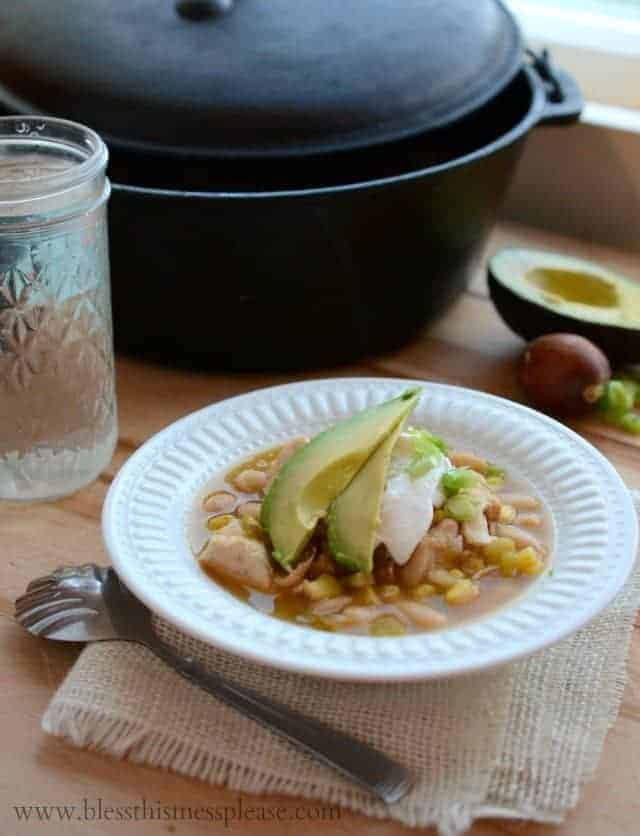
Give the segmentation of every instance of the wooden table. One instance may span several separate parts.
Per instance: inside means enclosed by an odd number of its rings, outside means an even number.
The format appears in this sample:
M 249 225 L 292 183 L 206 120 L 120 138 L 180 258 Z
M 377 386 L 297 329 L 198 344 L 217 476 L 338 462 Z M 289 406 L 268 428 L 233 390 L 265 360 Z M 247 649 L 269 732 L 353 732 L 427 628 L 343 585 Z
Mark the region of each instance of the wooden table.
M 70 835 L 132 833 L 138 836 L 175 832 L 186 836 L 224 832 L 223 825 L 206 822 L 144 822 L 128 828 L 121 822 L 55 822 L 55 815 L 47 826 L 17 823 L 13 804 L 81 804 L 84 798 L 114 805 L 140 804 L 140 799 L 184 806 L 237 804 L 237 793 L 75 749 L 42 733 L 39 723 L 46 704 L 75 659 L 78 649 L 34 639 L 23 632 L 12 620 L 13 601 L 30 579 L 63 563 L 107 560 L 100 536 L 100 509 L 110 481 L 129 455 L 151 435 L 175 419 L 212 402 L 259 387 L 293 379 L 284 375 L 187 374 L 122 358 L 117 363 L 121 437 L 113 463 L 97 482 L 70 498 L 51 504 L 0 506 L 2 556 L 0 588 L 2 700 L 0 704 L 2 731 L 0 833 L 4 835 L 41 833 Z M 428 335 L 396 354 L 351 367 L 313 374 L 402 376 L 444 381 L 518 398 L 515 369 L 523 344 L 500 322 L 487 296 L 484 274 L 479 271 L 469 291 Z M 619 719 L 608 736 L 597 777 L 586 789 L 578 808 L 559 829 L 530 823 L 489 820 L 475 824 L 473 836 L 496 834 L 583 836 L 626 836 L 638 832 L 640 817 L 640 639 L 632 644 L 629 679 Z M 411 832 L 398 824 L 367 819 L 344 812 L 339 822 L 243 822 L 228 828 L 242 834 L 287 834 L 366 833 L 393 836 Z M 630 255 L 504 224 L 492 237 L 490 252 L 509 242 L 551 247 L 600 259 L 632 275 L 639 275 L 637 260 Z M 640 441 L 588 418 L 573 425 L 612 461 L 628 484 L 640 489 Z M 314 806 L 284 797 L 254 798 L 243 795 L 243 804 Z

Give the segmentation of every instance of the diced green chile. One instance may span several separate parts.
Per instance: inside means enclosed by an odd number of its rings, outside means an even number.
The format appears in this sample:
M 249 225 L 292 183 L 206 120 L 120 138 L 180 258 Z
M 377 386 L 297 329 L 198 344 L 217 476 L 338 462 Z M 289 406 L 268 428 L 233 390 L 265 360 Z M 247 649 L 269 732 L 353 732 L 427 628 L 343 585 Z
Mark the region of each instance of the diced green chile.
M 413 456 L 407 467 L 407 471 L 412 478 L 418 478 L 426 473 L 439 463 L 448 450 L 447 446 L 443 439 L 423 429 L 417 428 L 411 428 L 406 432 L 413 444 Z
M 633 381 L 611 380 L 606 386 L 603 394 L 598 403 L 598 407 L 605 418 L 611 418 L 616 419 L 621 417 L 632 410 L 636 399 L 637 387 Z
M 460 492 L 449 498 L 445 504 L 444 508 L 445 514 L 460 522 L 466 522 L 472 520 L 478 513 L 480 506 L 478 502 L 471 496 L 463 492 Z
M 442 486 L 446 495 L 450 497 L 462 490 L 471 488 L 478 484 L 481 478 L 478 473 L 468 468 L 452 468 L 445 473 L 442 478 Z

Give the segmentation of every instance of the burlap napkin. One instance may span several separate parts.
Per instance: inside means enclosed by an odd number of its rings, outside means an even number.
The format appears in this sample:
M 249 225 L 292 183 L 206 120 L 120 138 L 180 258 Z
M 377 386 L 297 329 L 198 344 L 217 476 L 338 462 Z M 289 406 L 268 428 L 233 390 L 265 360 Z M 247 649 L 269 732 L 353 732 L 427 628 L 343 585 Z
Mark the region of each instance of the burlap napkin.
M 578 801 L 580 788 L 595 772 L 607 730 L 616 719 L 626 676 L 625 663 L 640 595 L 640 571 L 637 567 L 623 590 L 603 614 L 572 637 L 527 660 L 484 674 L 438 682 L 379 685 L 335 683 L 261 667 L 200 644 L 158 621 L 158 628 L 174 646 L 235 679 L 374 744 L 412 768 L 419 778 L 413 791 L 399 803 L 388 807 L 180 678 L 143 648 L 125 643 L 88 645 L 54 697 L 43 718 L 43 729 L 80 747 L 88 747 L 137 762 L 163 767 L 237 790 L 254 793 L 284 793 L 339 805 L 377 817 L 389 817 L 413 826 L 436 825 L 443 836 L 455 836 L 465 831 L 477 817 L 500 816 L 559 822 Z

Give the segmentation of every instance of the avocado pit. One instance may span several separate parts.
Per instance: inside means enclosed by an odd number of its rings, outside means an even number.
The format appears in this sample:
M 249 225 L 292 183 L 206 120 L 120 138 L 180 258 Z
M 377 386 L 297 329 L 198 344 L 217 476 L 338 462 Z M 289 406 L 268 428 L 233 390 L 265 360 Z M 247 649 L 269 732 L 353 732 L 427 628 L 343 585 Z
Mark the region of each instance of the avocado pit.
M 524 354 L 521 371 L 521 381 L 528 400 L 541 410 L 558 415 L 575 415 L 586 411 L 593 406 L 603 394 L 604 386 L 611 377 L 611 369 L 607 358 L 599 348 L 588 340 L 578 335 L 558 333 L 541 337 L 531 343 Z

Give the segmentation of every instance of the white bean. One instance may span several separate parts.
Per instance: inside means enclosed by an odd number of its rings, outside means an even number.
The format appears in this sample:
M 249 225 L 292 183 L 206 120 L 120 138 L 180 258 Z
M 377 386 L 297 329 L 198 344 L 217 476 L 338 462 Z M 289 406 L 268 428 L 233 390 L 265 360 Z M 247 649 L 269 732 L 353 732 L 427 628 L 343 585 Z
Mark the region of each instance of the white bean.
M 488 467 L 488 463 L 486 459 L 469 452 L 452 452 L 449 457 L 452 463 L 456 467 L 467 467 L 484 475 L 487 473 Z
M 246 493 L 259 493 L 265 486 L 267 481 L 267 477 L 265 473 L 261 471 L 253 469 L 248 469 L 241 472 L 235 477 L 234 482 L 235 486 L 240 490 Z
M 537 510 L 540 506 L 539 501 L 534 497 L 530 495 L 518 493 L 499 493 L 500 503 L 510 505 L 518 510 Z
M 404 601 L 397 604 L 398 609 L 402 612 L 417 626 L 428 628 L 435 628 L 445 626 L 447 622 L 446 616 L 435 609 L 426 605 L 409 601 Z
M 236 497 L 231 493 L 224 491 L 217 491 L 206 496 L 203 501 L 202 507 L 205 512 L 215 514 L 228 512 L 232 510 L 236 502 Z
M 323 599 L 314 603 L 309 607 L 309 611 L 315 615 L 327 615 L 341 612 L 351 601 L 351 597 L 346 595 L 332 598 Z

